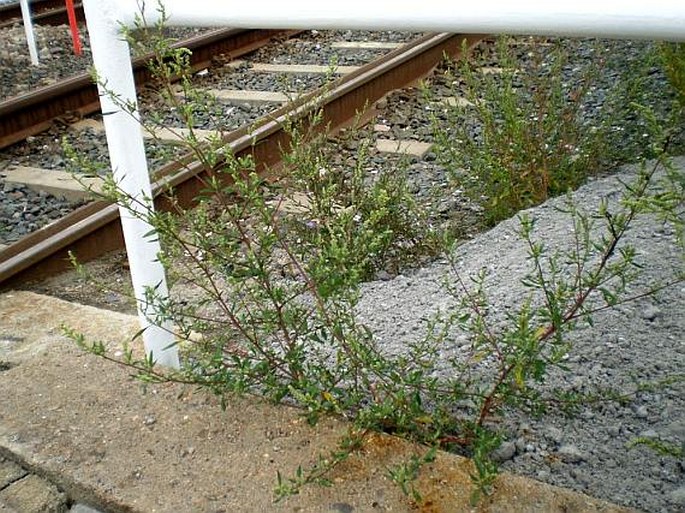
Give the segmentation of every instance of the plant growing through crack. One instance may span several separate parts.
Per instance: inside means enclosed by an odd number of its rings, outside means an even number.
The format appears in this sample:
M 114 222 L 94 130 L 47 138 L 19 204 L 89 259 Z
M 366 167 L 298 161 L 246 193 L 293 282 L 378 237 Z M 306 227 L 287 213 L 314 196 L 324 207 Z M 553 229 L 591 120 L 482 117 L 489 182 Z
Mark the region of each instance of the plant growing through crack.
M 493 323 L 487 291 L 487 273 L 467 277 L 459 266 L 458 248 L 449 249 L 450 269 L 444 287 L 452 298 L 451 306 L 428 321 L 426 335 L 406 344 L 405 352 L 391 355 L 356 315 L 362 284 L 391 259 L 397 268 L 414 263 L 438 250 L 436 234 L 422 229 L 427 215 L 409 193 L 405 176 L 385 173 L 372 180 L 363 173 L 369 144 L 362 139 L 352 167 L 333 163 L 320 107 L 307 119 L 284 119 L 289 138 L 279 172 L 264 175 L 250 157 L 235 157 L 219 136 L 201 143 L 193 131 L 194 114 L 206 103 L 193 89 L 187 51 L 172 48 L 165 38 L 151 45 L 156 55 L 153 66 L 163 92 L 190 130 L 181 138 L 203 167 L 203 190 L 190 210 L 168 195 L 169 211 L 153 211 L 122 192 L 110 178 L 104 195 L 152 224 L 163 248 L 159 258 L 168 270 L 172 293 L 167 299 L 149 289 L 147 299 L 160 305 L 154 322 L 173 321 L 183 357 L 184 366 L 179 372 L 157 369 L 152 358 L 141 358 L 128 346 L 120 359 L 110 355 L 105 344 L 69 333 L 83 349 L 133 368 L 141 379 L 199 385 L 229 401 L 232 394 L 258 394 L 271 401 L 297 404 L 312 424 L 323 415 L 337 415 L 351 421 L 349 433 L 329 455 L 322 455 L 312 468 L 298 467 L 293 477 L 277 474 L 276 496 L 282 499 L 310 483 L 326 484 L 328 473 L 364 444 L 369 433 L 380 430 L 428 445 L 426 454 L 387 470 L 390 477 L 417 503 L 422 497 L 413 480 L 439 447 L 468 455 L 473 458 L 474 503 L 490 493 L 498 470 L 490 455 L 502 441 L 492 421 L 507 406 L 537 408 L 548 400 L 539 389 L 550 368 L 561 366 L 574 344 L 568 336 L 579 322 L 589 322 L 602 311 L 683 280 L 678 270 L 671 281 L 634 294 L 626 288 L 639 269 L 636 250 L 622 241 L 637 216 L 646 212 L 658 214 L 683 230 L 683 174 L 669 166 L 666 151 L 669 135 L 654 130 L 656 163 L 645 166 L 634 182 L 625 185 L 621 202 L 601 204 L 597 212 L 585 212 L 569 199 L 564 210 L 573 220 L 570 249 L 550 248 L 537 236 L 535 218 L 522 213 L 519 234 L 528 251 L 529 270 L 521 285 L 527 290 L 518 308 L 511 308 L 504 323 Z M 455 331 L 467 334 L 466 353 L 455 355 Z M 180 75 L 183 94 L 179 96 L 170 81 Z M 666 182 L 657 183 L 658 171 L 667 167 Z M 547 162 L 548 173 L 557 173 L 557 164 Z M 487 186 L 501 186 L 489 176 Z M 562 162 L 576 166 L 568 154 Z M 132 113 L 133 106 L 122 103 L 121 107 Z

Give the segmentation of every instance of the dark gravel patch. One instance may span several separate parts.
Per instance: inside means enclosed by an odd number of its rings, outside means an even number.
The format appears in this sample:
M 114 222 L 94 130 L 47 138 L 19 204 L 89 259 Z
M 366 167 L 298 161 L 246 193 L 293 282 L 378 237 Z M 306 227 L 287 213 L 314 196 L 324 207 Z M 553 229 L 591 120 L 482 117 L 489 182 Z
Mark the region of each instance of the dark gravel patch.
M 85 25 L 79 25 L 83 52 L 81 56 L 74 56 L 69 25 L 52 26 L 34 25 L 37 48 L 39 52 L 39 63 L 36 67 L 31 64 L 25 37 L 23 25 L 17 24 L 10 27 L 0 30 L 0 68 L 2 72 L 0 79 L 0 101 L 11 97 L 30 92 L 37 88 L 43 87 L 78 74 L 88 72 L 92 64 L 92 58 L 87 31 Z M 170 38 L 177 40 L 211 30 L 206 28 L 180 28 L 165 29 Z
M 23 186 L 5 183 L 0 172 L 0 244 L 11 244 L 26 235 L 62 217 L 78 206 L 79 203 L 70 202 L 43 192 L 35 192 Z
M 285 41 L 283 45 L 276 47 L 269 46 L 258 50 L 250 60 L 256 62 L 276 64 L 332 64 L 348 66 L 359 66 L 369 62 L 388 51 L 387 49 L 345 49 L 335 48 L 330 45 L 342 39 L 333 37 L 327 32 L 319 32 L 313 31 L 296 38 Z M 361 37 L 353 40 L 358 41 L 364 41 Z
M 65 142 L 88 161 L 93 163 L 98 173 L 103 175 L 109 172 L 109 157 L 107 151 L 105 134 L 90 128 L 79 130 L 67 128 L 66 133 L 54 127 L 47 132 L 29 138 L 23 143 L 11 146 L 3 151 L 0 170 L 17 165 L 74 172 L 82 171 L 72 165 L 64 150 Z M 150 168 L 153 169 L 168 161 L 185 153 L 182 149 L 176 146 L 146 140 L 146 151 Z
M 373 129 L 374 124 L 383 122 L 388 114 L 385 109 L 364 129 L 360 131 L 351 139 L 341 139 L 339 144 L 331 147 L 330 161 L 333 168 L 344 174 L 344 170 L 358 166 L 358 150 L 363 144 L 366 148 L 362 165 L 370 183 L 385 174 L 406 177 L 408 192 L 413 196 L 420 208 L 427 214 L 426 221 L 432 228 L 449 233 L 459 239 L 468 239 L 485 229 L 482 220 L 482 208 L 466 196 L 463 191 L 450 185 L 448 173 L 443 165 L 437 162 L 435 154 L 430 151 L 422 157 L 379 152 L 375 147 L 375 141 L 389 137 L 388 132 L 378 132 Z M 380 273 L 384 276 L 395 275 L 397 271 L 389 268 Z
M 588 69 L 593 63 L 602 62 L 592 80 L 592 86 L 584 97 L 582 103 L 582 115 L 588 130 L 599 123 L 608 108 L 623 109 L 618 117 L 625 123 L 612 129 L 620 135 L 615 140 L 626 145 L 630 141 L 631 147 L 625 147 L 625 152 L 634 156 L 640 153 L 645 144 L 643 136 L 646 130 L 643 120 L 636 109 L 628 101 L 635 101 L 655 109 L 657 113 L 664 116 L 669 112 L 673 95 L 663 74 L 658 66 L 652 65 L 644 69 L 637 69 L 638 64 L 645 60 L 645 56 L 654 51 L 654 43 L 645 41 L 563 39 L 563 49 L 569 53 L 569 58 L 562 70 L 562 81 L 569 91 L 579 88 L 585 77 Z M 446 122 L 448 107 L 437 102 L 427 102 L 418 94 L 413 94 L 405 90 L 389 95 L 384 110 L 385 117 L 380 121 L 391 127 L 392 138 L 433 141 L 435 137 L 429 121 L 433 115 L 441 122 Z M 512 46 L 520 76 L 549 73 L 554 48 L 551 39 L 543 49 L 541 63 L 537 54 L 532 52 L 531 43 L 533 39 L 522 38 L 520 43 Z M 427 81 L 433 100 L 454 96 L 466 96 L 467 90 L 462 79 L 447 76 L 440 70 Z M 639 70 L 644 76 L 644 94 L 628 100 L 616 93 Z M 497 69 L 500 64 L 491 44 L 482 43 L 473 50 L 479 61 L 478 67 Z M 474 125 L 472 134 L 478 138 L 478 127 Z M 526 84 L 521 77 L 518 81 L 519 88 Z M 463 121 L 473 124 L 466 114 Z
M 278 108 L 280 104 L 270 104 L 256 105 L 240 102 L 226 102 L 208 98 L 197 108 L 193 109 L 193 127 L 199 129 L 222 131 L 231 131 L 249 125 Z M 144 119 L 154 119 L 155 125 L 182 128 L 187 126 L 175 107 L 171 107 L 161 100 L 151 98 L 151 94 L 141 99 L 141 114 Z
M 339 30 L 321 31 L 313 30 L 307 35 L 300 36 L 304 38 L 310 37 L 315 39 L 324 38 L 328 38 L 332 40 L 343 41 L 368 41 L 391 42 L 403 43 L 408 42 L 421 35 L 421 33 L 415 32 L 381 31 L 347 30 Z
M 87 72 L 92 61 L 84 26 L 80 26 L 83 45 L 83 55 L 78 57 L 73 54 L 70 32 L 68 25 L 52 26 L 35 25 L 36 42 L 39 52 L 39 63 L 36 67 L 31 64 L 23 26 L 18 24 L 0 31 L 0 68 L 2 72 L 0 80 L 0 101 L 42 87 L 77 74 Z
M 246 65 L 234 71 L 227 73 L 220 70 L 214 73 L 210 70 L 207 80 L 207 87 L 230 89 L 284 92 L 288 94 L 294 94 L 303 92 L 323 86 L 327 81 L 325 74 L 312 74 L 300 73 L 296 74 L 274 73 L 260 73 L 248 72 L 250 66 Z

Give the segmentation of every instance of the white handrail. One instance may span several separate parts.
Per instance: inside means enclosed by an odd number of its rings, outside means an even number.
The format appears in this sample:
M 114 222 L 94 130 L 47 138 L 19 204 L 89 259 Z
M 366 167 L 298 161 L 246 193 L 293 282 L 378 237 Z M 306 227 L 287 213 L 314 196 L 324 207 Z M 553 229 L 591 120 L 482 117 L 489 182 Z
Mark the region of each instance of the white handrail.
M 392 2 L 362 0 L 324 1 L 299 0 L 250 2 L 215 0 L 190 1 L 186 0 L 162 0 L 170 25 L 183 26 L 228 26 L 235 28 L 401 30 L 461 33 L 510 34 L 637 39 L 653 39 L 685 42 L 685 1 L 681 0 L 575 0 L 571 1 L 537 0 L 483 0 L 479 1 L 435 0 L 400 0 Z M 123 16 L 120 20 L 129 26 L 133 22 L 135 14 L 139 12 L 138 0 L 117 0 Z M 155 21 L 159 14 L 156 1 L 146 0 L 145 15 L 149 23 Z

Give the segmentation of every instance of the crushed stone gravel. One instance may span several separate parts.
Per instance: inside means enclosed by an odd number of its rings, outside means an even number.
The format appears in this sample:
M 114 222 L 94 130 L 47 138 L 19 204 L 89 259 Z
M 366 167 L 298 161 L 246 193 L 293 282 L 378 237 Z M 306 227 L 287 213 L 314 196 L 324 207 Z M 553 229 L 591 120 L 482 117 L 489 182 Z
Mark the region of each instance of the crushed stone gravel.
M 6 183 L 0 177 L 0 244 L 10 244 L 17 241 L 24 236 L 62 217 L 81 204 L 68 201 L 43 192 L 37 192 L 21 185 Z
M 84 36 L 85 25 L 80 26 L 83 43 L 83 53 L 80 57 L 74 56 L 69 28 L 67 25 L 53 26 L 38 25 L 34 27 L 39 60 L 39 64 L 35 66 L 31 65 L 22 24 L 16 24 L 10 27 L 0 30 L 0 67 L 2 71 L 0 82 L 0 101 L 43 87 L 77 74 L 87 72 L 92 61 L 89 47 Z
M 34 29 L 40 64 L 33 66 L 30 61 L 23 25 L 18 23 L 0 30 L 0 68 L 3 72 L 0 76 L 0 101 L 47 86 L 75 75 L 88 72 L 92 64 L 92 58 L 87 31 L 84 24 L 78 25 L 82 44 L 82 55 L 76 56 L 73 51 L 69 25 L 52 26 L 35 24 Z M 192 36 L 211 29 L 178 27 L 164 30 L 173 40 Z

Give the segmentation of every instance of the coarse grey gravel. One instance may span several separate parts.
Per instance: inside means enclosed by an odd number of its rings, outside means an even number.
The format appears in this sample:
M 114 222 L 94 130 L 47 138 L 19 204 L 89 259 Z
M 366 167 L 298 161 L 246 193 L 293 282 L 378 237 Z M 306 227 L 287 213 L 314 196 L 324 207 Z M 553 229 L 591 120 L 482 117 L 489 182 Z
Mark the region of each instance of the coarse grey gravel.
M 249 65 L 245 64 L 231 73 L 226 73 L 220 70 L 214 72 L 210 70 L 207 86 L 216 88 L 281 92 L 292 94 L 299 93 L 315 88 L 323 86 L 329 78 L 324 74 L 300 73 L 296 74 L 276 73 L 259 73 L 249 72 Z
M 34 28 L 39 59 L 39 64 L 35 66 L 31 64 L 23 26 L 19 23 L 7 28 L 0 29 L 0 68 L 3 72 L 0 76 L 0 101 L 43 87 L 77 74 L 87 71 L 92 61 L 84 30 L 86 26 L 80 25 L 83 53 L 80 57 L 74 56 L 69 28 L 67 25 L 53 26 L 34 25 Z
M 495 455 L 505 470 L 523 474 L 553 484 L 568 487 L 649 513 L 673 513 L 685 511 L 685 459 L 661 455 L 645 446 L 627 447 L 638 435 L 679 445 L 685 443 L 685 392 L 682 379 L 685 362 L 685 286 L 682 282 L 651 297 L 633 301 L 595 315 L 595 327 L 581 326 L 568 336 L 573 345 L 566 363 L 569 372 L 552 369 L 543 387 L 583 393 L 609 388 L 625 393 L 636 392 L 637 382 L 654 382 L 680 376 L 680 382 L 671 387 L 657 386 L 654 390 L 639 392 L 627 403 L 607 402 L 580 405 L 574 416 L 553 408 L 539 418 L 517 411 L 506 411 L 498 426 L 506 440 Z M 456 301 L 442 288 L 443 280 L 450 279 L 450 266 L 444 261 L 387 280 L 364 284 L 358 317 L 371 328 L 383 348 L 394 355 L 406 351 L 408 342 L 420 339 L 432 314 L 453 308 Z M 520 305 L 527 291 L 519 283 L 529 269 L 526 247 L 517 235 L 518 219 L 510 219 L 457 248 L 457 269 L 467 281 L 481 270 L 487 271 L 486 289 L 490 302 L 488 317 L 496 328 L 504 321 L 504 316 Z M 671 226 L 648 215 L 636 220 L 625 241 L 637 249 L 637 260 L 645 268 L 630 290 L 635 295 L 683 270 L 684 256 Z M 535 236 L 551 249 L 569 247 L 573 225 L 568 214 L 561 213 L 566 198 L 555 198 L 527 212 L 537 220 Z M 619 180 L 627 181 L 635 177 L 635 167 L 628 167 L 615 176 L 591 181 L 573 194 L 574 202 L 589 212 L 595 212 L 601 199 L 619 200 L 621 188 Z M 449 335 L 444 352 L 452 356 L 468 349 L 468 335 L 455 329 Z M 679 169 L 685 174 L 685 158 L 678 158 Z
M 0 174 L 0 244 L 9 244 L 15 242 L 24 236 L 62 217 L 79 205 L 75 202 L 70 202 L 62 198 L 58 198 L 44 192 L 35 192 L 23 186 L 5 183 Z
M 342 66 L 358 66 L 366 63 L 389 51 L 388 49 L 349 49 L 333 48 L 332 43 L 343 41 L 365 41 L 402 43 L 410 41 L 420 35 L 404 32 L 329 31 L 321 31 L 311 30 L 285 41 L 281 46 L 268 46 L 260 49 L 251 57 L 251 61 L 276 64 L 334 64 Z
M 231 131 L 249 125 L 278 108 L 280 104 L 275 103 L 258 105 L 245 102 L 228 102 L 207 98 L 199 102 L 199 107 L 193 109 L 193 128 L 217 131 Z M 164 101 L 141 97 L 141 115 L 143 119 L 154 120 L 154 126 L 186 128 L 187 124 L 178 112 L 176 107 L 172 107 Z
M 592 84 L 581 98 L 580 114 L 587 129 L 591 130 L 602 122 L 607 112 L 615 112 L 614 118 L 623 124 L 612 124 L 612 131 L 618 135 L 611 141 L 627 147 L 623 150 L 636 156 L 645 146 L 645 120 L 636 104 L 653 109 L 664 120 L 670 111 L 673 94 L 666 78 L 654 57 L 655 42 L 645 41 L 581 39 L 553 39 L 537 48 L 531 45 L 540 39 L 521 37 L 508 45 L 518 67 L 513 82 L 514 89 L 524 97 L 531 81 L 523 77 L 542 77 L 549 73 L 555 63 L 563 62 L 559 73 L 565 94 L 582 90 L 587 80 Z M 468 89 L 458 70 L 448 76 L 442 69 L 429 78 L 431 98 L 427 101 L 419 94 L 402 91 L 388 96 L 385 123 L 391 128 L 390 137 L 434 141 L 434 136 L 430 121 L 431 114 L 441 122 L 446 122 L 448 109 L 439 99 L 453 96 L 468 97 Z M 477 62 L 476 68 L 502 69 L 501 57 L 497 55 L 495 46 L 490 43 L 481 43 L 474 48 L 472 62 Z M 641 93 L 629 98 L 628 91 L 621 88 L 632 80 L 641 80 Z M 467 108 L 464 114 L 464 123 L 474 125 Z M 567 53 L 567 58 L 557 57 L 557 45 Z M 470 128 L 474 137 L 478 137 L 480 127 L 476 124 Z M 497 81 L 498 72 L 491 77 Z M 487 102 L 490 98 L 480 98 Z
M 0 68 L 3 72 L 0 76 L 0 101 L 44 87 L 78 74 L 88 72 L 92 64 L 92 59 L 87 31 L 84 24 L 79 25 L 80 36 L 82 44 L 82 55 L 76 56 L 73 51 L 69 25 L 50 26 L 35 24 L 34 29 L 39 60 L 39 65 L 31 65 L 23 24 L 18 23 L 0 30 Z M 193 36 L 213 29 L 209 28 L 194 28 L 178 27 L 165 30 L 169 37 L 175 40 Z
M 94 165 L 97 169 L 97 174 L 105 175 L 109 170 L 109 158 L 106 146 L 106 138 L 104 132 L 96 131 L 91 128 L 77 129 L 69 126 L 66 130 L 52 129 L 36 136 L 29 137 L 24 143 L 11 146 L 3 151 L 0 163 L 0 176 L 3 170 L 16 166 L 23 166 L 76 172 L 84 171 L 73 166 L 65 151 L 66 145 L 78 152 L 80 156 Z M 153 169 L 174 157 L 187 153 L 177 146 L 147 140 L 145 145 L 149 166 Z
M 104 175 L 109 169 L 109 160 L 105 144 L 105 135 L 92 129 L 76 130 L 70 128 L 65 132 L 53 129 L 37 136 L 30 137 L 23 143 L 4 149 L 0 163 L 0 244 L 9 244 L 67 214 L 82 203 L 68 201 L 43 192 L 36 192 L 25 187 L 4 182 L 3 170 L 18 166 L 42 168 L 47 172 L 57 170 L 77 173 L 87 171 L 88 173 Z M 146 148 L 149 163 L 152 168 L 170 160 L 173 156 L 179 156 L 183 151 L 177 146 L 148 142 Z M 63 145 L 66 140 L 84 158 L 94 166 L 86 170 L 79 168 L 65 155 Z

